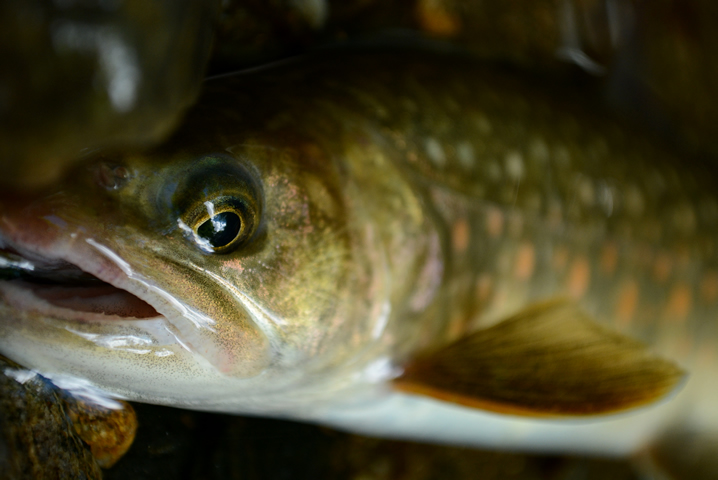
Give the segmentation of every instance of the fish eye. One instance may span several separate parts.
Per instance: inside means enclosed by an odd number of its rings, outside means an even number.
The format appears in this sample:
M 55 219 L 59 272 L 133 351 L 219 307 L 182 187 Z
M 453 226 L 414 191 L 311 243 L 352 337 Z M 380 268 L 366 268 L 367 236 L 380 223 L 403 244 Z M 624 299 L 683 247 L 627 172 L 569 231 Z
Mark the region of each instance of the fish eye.
M 180 220 L 180 225 L 192 238 L 199 248 L 208 253 L 224 254 L 235 250 L 253 236 L 256 224 L 256 210 L 247 199 L 228 197 L 220 197 L 197 205 L 186 217 L 184 221 Z
M 170 175 L 161 182 L 158 197 L 159 212 L 168 212 L 173 223 L 180 228 L 185 238 L 196 247 L 208 254 L 228 254 L 248 243 L 254 236 L 260 225 L 264 199 L 259 174 L 251 164 L 244 163 L 241 159 L 221 153 L 212 153 L 192 160 L 187 169 L 175 172 L 176 176 Z

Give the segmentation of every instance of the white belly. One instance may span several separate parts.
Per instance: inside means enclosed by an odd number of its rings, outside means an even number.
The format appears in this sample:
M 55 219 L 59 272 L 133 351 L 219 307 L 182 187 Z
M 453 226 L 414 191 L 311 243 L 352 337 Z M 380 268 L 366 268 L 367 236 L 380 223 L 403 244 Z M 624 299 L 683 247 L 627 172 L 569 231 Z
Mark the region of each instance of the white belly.
M 635 452 L 655 438 L 675 419 L 683 403 L 682 394 L 648 407 L 618 414 L 568 419 L 538 419 L 479 411 L 433 400 L 427 397 L 388 392 L 371 400 L 366 399 L 320 412 L 311 420 L 353 432 L 374 436 L 478 447 L 548 453 L 587 453 L 600 455 L 625 456 Z

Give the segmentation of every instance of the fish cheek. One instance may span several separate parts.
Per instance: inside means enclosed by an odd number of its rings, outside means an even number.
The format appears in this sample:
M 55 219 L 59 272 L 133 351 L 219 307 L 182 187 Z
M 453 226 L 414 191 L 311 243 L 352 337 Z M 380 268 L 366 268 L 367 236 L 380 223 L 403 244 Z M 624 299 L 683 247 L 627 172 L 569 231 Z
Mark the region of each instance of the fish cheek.
M 205 313 L 215 321 L 200 328 L 186 321 L 182 323 L 180 335 L 188 341 L 190 349 L 210 362 L 215 369 L 224 375 L 239 378 L 248 378 L 260 374 L 269 364 L 271 351 L 268 336 L 261 326 L 262 312 L 251 311 L 253 304 L 245 298 L 240 289 L 234 292 L 220 287 L 216 282 L 228 281 L 233 284 L 231 277 L 219 278 L 221 274 L 216 274 L 209 278 L 196 277 L 190 284 L 183 285 L 182 292 L 191 299 L 188 303 L 189 307 Z M 208 267 L 207 272 L 220 272 L 218 268 Z
M 218 325 L 213 334 L 213 345 L 216 352 L 208 358 L 219 371 L 224 375 L 241 378 L 248 378 L 260 374 L 270 362 L 270 346 L 267 337 L 261 330 L 251 323 L 251 318 L 243 322 L 224 322 Z

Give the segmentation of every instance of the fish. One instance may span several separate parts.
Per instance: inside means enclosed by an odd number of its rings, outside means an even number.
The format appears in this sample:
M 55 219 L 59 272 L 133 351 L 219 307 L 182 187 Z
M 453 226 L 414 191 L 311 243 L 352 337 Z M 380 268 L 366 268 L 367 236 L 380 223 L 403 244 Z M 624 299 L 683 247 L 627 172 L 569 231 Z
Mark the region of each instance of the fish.
M 206 82 L 201 98 L 166 144 L 146 151 L 95 151 L 62 182 L 37 195 L 0 197 L 0 352 L 52 381 L 115 398 L 201 410 L 276 417 L 319 423 L 367 435 L 516 450 L 626 456 L 644 450 L 680 430 L 702 440 L 718 432 L 716 354 L 718 201 L 711 164 L 683 158 L 604 114 L 566 88 L 451 53 L 329 51 Z

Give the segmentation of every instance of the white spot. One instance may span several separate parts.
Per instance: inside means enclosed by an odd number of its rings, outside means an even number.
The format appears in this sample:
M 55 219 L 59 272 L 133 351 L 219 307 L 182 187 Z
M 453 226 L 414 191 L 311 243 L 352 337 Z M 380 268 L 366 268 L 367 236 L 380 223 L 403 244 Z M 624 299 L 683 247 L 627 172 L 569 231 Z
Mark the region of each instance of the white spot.
M 443 167 L 446 163 L 446 156 L 444 151 L 439 142 L 433 137 L 426 138 L 425 144 L 426 152 L 429 158 L 435 166 L 439 167 Z
M 458 144 L 456 148 L 457 156 L 461 164 L 464 168 L 468 169 L 472 168 L 475 164 L 475 155 L 473 146 L 467 141 L 463 141 Z
M 512 151 L 506 155 L 505 160 L 505 167 L 508 177 L 514 180 L 520 180 L 524 175 L 524 164 L 522 155 L 518 152 Z

